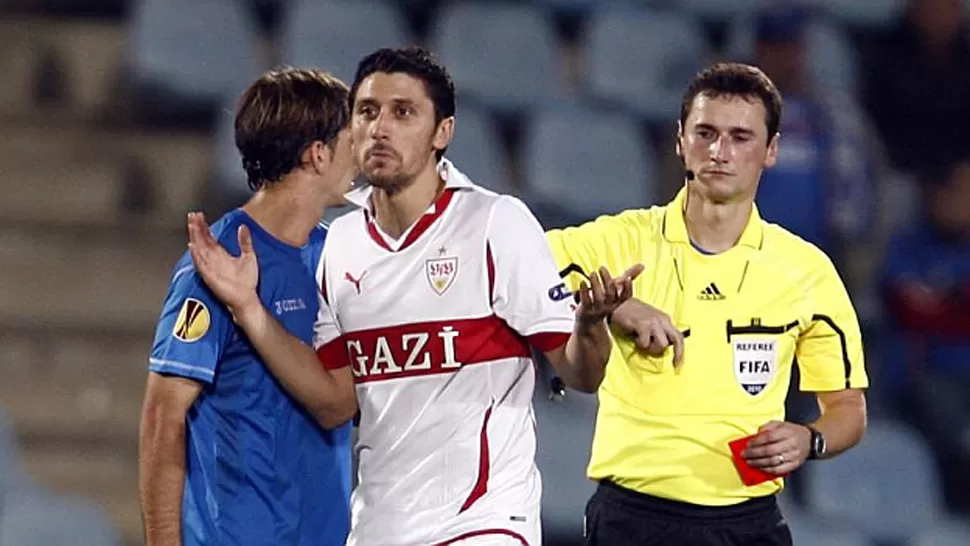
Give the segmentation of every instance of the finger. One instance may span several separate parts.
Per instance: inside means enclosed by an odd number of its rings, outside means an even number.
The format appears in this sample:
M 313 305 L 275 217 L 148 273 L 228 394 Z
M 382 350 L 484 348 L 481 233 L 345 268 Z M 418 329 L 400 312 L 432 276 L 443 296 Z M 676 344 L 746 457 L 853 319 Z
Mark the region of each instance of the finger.
M 200 235 L 198 231 L 197 224 L 194 213 L 190 212 L 187 213 L 186 222 L 187 232 L 189 241 L 189 245 L 198 244 L 200 243 Z
M 586 281 L 582 281 L 578 288 L 578 293 L 580 302 L 580 309 L 587 310 L 591 307 L 592 303 L 591 298 L 589 292 L 589 286 Z
M 204 213 L 200 212 L 193 212 L 191 215 L 192 221 L 196 228 L 197 242 L 208 247 L 218 244 L 215 240 L 210 231 Z
M 621 278 L 626 278 L 632 281 L 636 279 L 645 269 L 645 266 L 641 264 L 636 264 L 629 268 L 622 274 Z
M 785 425 L 785 421 L 771 420 L 759 427 L 759 433 L 771 430 L 776 429 Z
M 606 297 L 603 284 L 598 273 L 597 272 L 593 272 L 590 277 L 592 298 L 592 304 L 602 304 L 606 302 Z
M 648 353 L 654 356 L 661 356 L 666 350 L 670 346 L 671 342 L 661 325 L 654 325 L 650 328 L 652 339 L 652 343 L 648 349 Z
M 613 303 L 617 298 L 619 291 L 616 280 L 611 276 L 607 267 L 601 266 L 599 270 L 599 273 L 602 280 L 605 299 L 605 302 L 609 303 Z
M 676 328 L 669 322 L 664 325 L 665 333 L 674 348 L 674 367 L 681 365 L 683 361 L 684 349 L 684 341 L 683 334 Z
M 643 328 L 637 331 L 637 347 L 641 350 L 649 353 L 653 340 L 653 336 L 652 331 L 648 328 Z
M 746 460 L 763 460 L 765 465 L 780 464 L 772 460 L 779 454 L 797 453 L 797 443 L 793 440 L 785 440 L 767 445 L 753 447 L 749 444 L 742 454 Z
M 621 277 L 620 279 L 613 281 L 616 287 L 617 301 L 622 302 L 627 300 L 632 297 L 633 293 L 632 281 Z
M 748 444 L 748 448 L 763 446 L 767 446 L 784 441 L 792 437 L 792 435 L 786 429 L 780 428 L 776 428 L 757 433 Z
M 750 466 L 774 473 L 779 474 L 785 473 L 795 469 L 802 464 L 804 458 L 799 456 L 797 449 L 783 449 L 766 456 L 754 458 L 745 458 L 746 463 Z
M 775 474 L 780 474 L 785 472 L 796 464 L 795 460 L 796 456 L 793 452 L 777 452 L 772 455 L 767 457 L 754 459 L 746 459 L 746 463 L 751 467 Z
M 200 246 L 204 248 L 209 248 L 215 244 L 204 218 L 201 213 L 194 212 L 189 214 L 188 220 L 189 224 L 190 240 L 190 244 L 196 246 Z
M 238 233 L 238 241 L 240 250 L 242 255 L 249 255 L 254 254 L 254 251 L 252 237 L 250 230 L 245 224 L 239 226 Z

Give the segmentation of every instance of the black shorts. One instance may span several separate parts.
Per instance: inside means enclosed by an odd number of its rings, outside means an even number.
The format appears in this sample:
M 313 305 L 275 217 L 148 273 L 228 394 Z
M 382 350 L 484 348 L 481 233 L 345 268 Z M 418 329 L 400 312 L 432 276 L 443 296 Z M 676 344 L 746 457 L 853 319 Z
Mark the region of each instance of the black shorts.
M 632 491 L 604 480 L 586 506 L 585 546 L 792 546 L 792 537 L 774 496 L 759 498 L 724 507 L 708 507 L 659 498 Z

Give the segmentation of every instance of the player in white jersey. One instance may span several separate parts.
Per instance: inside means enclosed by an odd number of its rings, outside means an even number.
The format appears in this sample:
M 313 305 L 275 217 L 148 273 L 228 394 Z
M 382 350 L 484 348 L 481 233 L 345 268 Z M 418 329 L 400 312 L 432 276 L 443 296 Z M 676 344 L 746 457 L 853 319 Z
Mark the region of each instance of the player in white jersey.
M 357 164 L 371 185 L 348 196 L 362 208 L 335 221 L 331 228 L 318 273 L 321 286 L 321 309 L 315 331 L 317 357 L 270 325 L 271 319 L 233 275 L 247 255 L 236 260 L 200 239 L 192 244 L 206 247 L 200 267 L 272 368 L 310 411 L 322 411 L 335 394 L 328 374 L 352 369 L 360 412 L 359 485 L 353 496 L 351 546 L 539 545 L 541 483 L 535 464 L 535 425 L 531 402 L 535 377 L 529 346 L 541 350 L 569 386 L 592 393 L 598 386 L 612 346 L 604 318 L 631 294 L 630 283 L 642 268 L 636 265 L 615 280 L 603 269 L 578 291 L 578 304 L 563 287 L 540 225 L 520 201 L 479 188 L 442 156 L 454 129 L 454 90 L 447 72 L 426 51 L 414 49 L 379 51 L 362 60 L 352 90 L 352 128 Z

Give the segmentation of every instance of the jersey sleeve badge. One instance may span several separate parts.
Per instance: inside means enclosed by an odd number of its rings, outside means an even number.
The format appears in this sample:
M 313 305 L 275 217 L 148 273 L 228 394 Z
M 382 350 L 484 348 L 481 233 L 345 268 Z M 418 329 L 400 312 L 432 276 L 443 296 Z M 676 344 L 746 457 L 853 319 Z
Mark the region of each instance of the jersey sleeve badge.
M 174 326 L 172 335 L 177 339 L 184 342 L 189 343 L 197 341 L 206 335 L 210 327 L 211 321 L 210 313 L 205 303 L 200 300 L 193 298 L 187 298 L 182 305 Z

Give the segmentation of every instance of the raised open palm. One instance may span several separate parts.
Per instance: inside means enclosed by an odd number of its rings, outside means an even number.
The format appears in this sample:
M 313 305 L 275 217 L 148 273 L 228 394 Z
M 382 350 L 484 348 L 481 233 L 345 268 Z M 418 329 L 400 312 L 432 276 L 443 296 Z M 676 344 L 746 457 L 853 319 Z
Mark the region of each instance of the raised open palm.
M 238 309 L 258 298 L 256 291 L 259 275 L 257 256 L 253 248 L 252 237 L 247 226 L 241 225 L 238 230 L 239 256 L 235 257 L 229 254 L 211 235 L 203 213 L 197 212 L 188 214 L 187 222 L 190 253 L 196 269 L 209 288 L 229 309 Z

